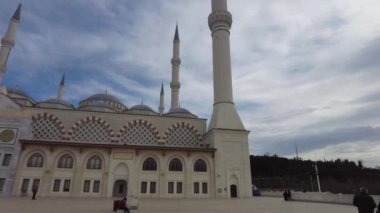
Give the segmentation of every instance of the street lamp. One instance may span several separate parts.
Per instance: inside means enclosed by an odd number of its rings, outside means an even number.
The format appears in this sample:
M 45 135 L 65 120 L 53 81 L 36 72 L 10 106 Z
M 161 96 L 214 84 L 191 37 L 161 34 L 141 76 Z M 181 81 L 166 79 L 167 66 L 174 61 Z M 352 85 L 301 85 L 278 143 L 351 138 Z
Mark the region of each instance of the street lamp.
M 315 171 L 316 175 L 318 188 L 319 192 L 321 192 L 321 188 L 320 183 L 318 171 L 317 162 L 314 162 Z

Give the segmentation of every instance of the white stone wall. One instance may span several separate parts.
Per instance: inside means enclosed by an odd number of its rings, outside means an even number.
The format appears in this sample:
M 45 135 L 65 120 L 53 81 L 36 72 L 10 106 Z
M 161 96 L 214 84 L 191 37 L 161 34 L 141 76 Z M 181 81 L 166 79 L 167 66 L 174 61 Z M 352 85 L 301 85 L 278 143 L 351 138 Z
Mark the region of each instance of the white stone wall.
M 120 148 L 102 148 L 80 147 L 42 145 L 25 144 L 19 162 L 13 195 L 20 195 L 23 178 L 31 179 L 27 192 L 30 196 L 31 192 L 33 179 L 41 179 L 39 191 L 39 196 L 98 197 L 112 197 L 113 193 L 114 183 L 118 180 L 127 180 L 128 196 L 144 197 L 191 198 L 208 198 L 213 197 L 212 187 L 213 167 L 213 153 L 208 152 L 196 151 L 156 150 L 140 150 Z M 69 169 L 57 168 L 57 164 L 60 157 L 65 154 L 70 154 L 74 159 L 74 167 Z M 35 168 L 27 167 L 28 159 L 35 153 L 40 153 L 44 158 L 44 165 L 40 168 Z M 87 161 L 94 153 L 102 159 L 102 170 L 91 170 L 86 168 Z M 99 180 L 101 185 L 99 193 L 89 193 L 83 192 L 84 180 L 91 180 L 91 186 L 95 180 Z M 154 158 L 157 163 L 158 171 L 142 171 L 143 161 L 149 157 Z M 141 193 L 141 181 L 152 182 L 156 182 L 156 193 Z M 182 182 L 182 194 L 168 194 L 168 182 Z M 168 171 L 169 161 L 177 157 L 182 163 L 183 171 L 179 172 Z M 207 193 L 194 194 L 193 182 L 206 182 L 208 186 Z M 198 159 L 203 159 L 207 165 L 207 172 L 194 172 L 194 162 Z M 61 186 L 59 192 L 53 192 L 54 179 L 61 179 Z M 62 188 L 64 180 L 71 180 L 70 191 L 64 192 Z

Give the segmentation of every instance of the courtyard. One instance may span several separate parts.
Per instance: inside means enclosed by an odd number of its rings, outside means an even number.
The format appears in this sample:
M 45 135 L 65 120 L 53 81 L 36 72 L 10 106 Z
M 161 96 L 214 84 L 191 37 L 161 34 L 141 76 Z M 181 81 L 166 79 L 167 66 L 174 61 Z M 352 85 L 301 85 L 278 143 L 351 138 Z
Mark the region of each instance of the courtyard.
M 200 199 L 139 199 L 139 209 L 131 212 L 136 213 L 193 213 L 197 212 L 218 213 L 229 213 L 233 212 L 240 213 L 331 213 L 356 213 L 357 211 L 355 207 L 348 205 L 318 203 L 298 202 L 294 201 L 286 202 L 280 198 L 274 197 L 256 197 L 249 199 L 214 199 L 210 200 Z M 0 198 L 0 213 L 52 213 L 77 213 L 97 213 L 112 212 L 113 199 L 85 198 L 37 198 L 37 200 L 31 200 L 30 197 L 26 198 L 13 197 L 11 198 Z M 122 212 L 120 209 L 118 212 Z

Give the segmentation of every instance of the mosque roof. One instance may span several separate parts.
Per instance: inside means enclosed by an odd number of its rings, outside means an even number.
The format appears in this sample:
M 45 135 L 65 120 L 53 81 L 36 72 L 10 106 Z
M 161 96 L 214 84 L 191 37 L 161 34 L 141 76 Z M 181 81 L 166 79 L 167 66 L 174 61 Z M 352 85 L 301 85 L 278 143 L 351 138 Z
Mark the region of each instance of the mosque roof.
M 173 108 L 169 110 L 168 114 L 171 113 L 181 113 L 192 114 L 190 111 L 184 108 L 178 107 L 180 108 L 174 108 L 173 110 Z
M 178 107 L 180 108 L 173 108 L 169 110 L 169 112 L 164 115 L 168 116 L 172 116 L 187 117 L 196 118 L 197 116 L 193 114 L 188 110 L 184 108 Z

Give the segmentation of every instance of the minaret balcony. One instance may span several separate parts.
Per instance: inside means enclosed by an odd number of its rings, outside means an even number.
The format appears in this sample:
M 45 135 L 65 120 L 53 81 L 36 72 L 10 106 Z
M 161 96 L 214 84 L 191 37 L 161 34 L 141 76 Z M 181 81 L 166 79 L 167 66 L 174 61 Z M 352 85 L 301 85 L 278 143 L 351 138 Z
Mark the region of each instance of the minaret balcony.
M 14 41 L 3 38 L 1 40 L 1 45 L 2 47 L 6 47 L 10 48 L 14 47 L 15 43 Z
M 179 89 L 181 85 L 179 82 L 171 82 L 170 85 L 171 89 Z
M 172 64 L 175 65 L 180 65 L 181 63 L 181 59 L 172 58 L 171 61 Z
M 214 11 L 209 15 L 208 20 L 209 27 L 212 32 L 223 29 L 229 31 L 232 25 L 232 15 L 230 12 L 226 11 Z

